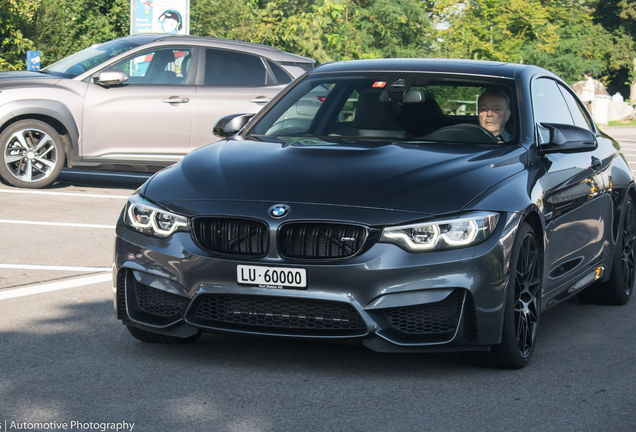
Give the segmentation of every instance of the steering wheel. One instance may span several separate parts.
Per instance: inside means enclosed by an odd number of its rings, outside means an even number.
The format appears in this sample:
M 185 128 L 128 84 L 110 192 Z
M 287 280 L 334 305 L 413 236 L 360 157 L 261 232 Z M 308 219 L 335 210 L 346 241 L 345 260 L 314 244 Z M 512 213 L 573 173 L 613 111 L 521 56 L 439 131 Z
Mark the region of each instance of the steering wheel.
M 477 125 L 470 123 L 462 123 L 460 124 L 444 127 L 426 135 L 421 139 L 436 141 L 443 141 L 464 142 L 475 143 L 494 144 L 498 143 L 496 137 L 489 131 Z

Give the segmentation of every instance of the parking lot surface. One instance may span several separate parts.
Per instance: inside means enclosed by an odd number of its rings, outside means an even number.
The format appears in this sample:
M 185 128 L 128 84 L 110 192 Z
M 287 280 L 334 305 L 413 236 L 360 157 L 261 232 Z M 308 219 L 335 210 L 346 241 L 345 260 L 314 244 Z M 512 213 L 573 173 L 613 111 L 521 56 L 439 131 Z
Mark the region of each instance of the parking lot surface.
M 0 430 L 20 430 L 54 430 L 49 422 L 67 423 L 67 430 L 115 430 L 111 424 L 130 430 L 151 432 L 178 431 L 282 432 L 286 431 L 636 431 L 635 395 L 636 300 L 622 307 L 584 305 L 573 299 L 543 313 L 537 348 L 530 366 L 518 371 L 491 370 L 467 365 L 460 354 L 379 354 L 359 346 L 207 334 L 190 346 L 165 346 L 135 341 L 113 315 L 111 271 L 115 222 L 129 195 L 147 179 L 146 175 L 64 171 L 57 182 L 43 190 L 20 190 L 0 183 L 0 341 L 2 365 L 0 379 Z M 602 128 L 619 140 L 632 169 L 636 172 L 636 127 Z

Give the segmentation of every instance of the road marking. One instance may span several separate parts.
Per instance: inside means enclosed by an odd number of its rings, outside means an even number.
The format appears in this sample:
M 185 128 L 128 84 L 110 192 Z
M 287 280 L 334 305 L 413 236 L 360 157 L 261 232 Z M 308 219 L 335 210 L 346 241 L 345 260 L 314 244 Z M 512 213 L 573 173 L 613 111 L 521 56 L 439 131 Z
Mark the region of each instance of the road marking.
M 28 221 L 18 220 L 6 220 L 0 219 L 0 223 L 18 224 L 37 225 L 54 226 L 71 227 L 90 228 L 111 229 L 115 229 L 114 225 L 85 224 L 75 223 L 49 222 Z
M 13 298 L 36 294 L 71 288 L 85 286 L 104 282 L 108 281 L 112 281 L 112 274 L 110 273 L 87 277 L 60 282 L 39 285 L 2 291 L 0 291 L 0 300 Z
M 37 270 L 69 271 L 90 272 L 98 272 L 109 271 L 112 269 L 109 267 L 85 267 L 63 266 L 36 265 L 7 264 L 0 264 L 0 269 L 14 269 Z
M 0 189 L 0 192 L 6 193 L 23 194 L 37 194 L 44 195 L 67 196 L 81 197 L 102 198 L 107 198 L 128 199 L 129 196 L 116 195 L 94 194 L 75 193 L 61 192 L 40 191 L 26 190 Z

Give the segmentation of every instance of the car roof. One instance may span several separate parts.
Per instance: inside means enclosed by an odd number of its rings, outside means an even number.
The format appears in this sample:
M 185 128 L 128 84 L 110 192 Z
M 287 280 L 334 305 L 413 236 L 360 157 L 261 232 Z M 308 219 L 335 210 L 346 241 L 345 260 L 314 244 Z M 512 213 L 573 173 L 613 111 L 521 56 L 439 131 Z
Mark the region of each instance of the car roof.
M 200 36 L 188 35 L 150 34 L 136 34 L 126 38 L 137 38 L 144 39 L 143 44 L 160 41 L 170 42 L 187 43 L 220 48 L 237 49 L 265 56 L 273 60 L 283 62 L 288 62 L 307 63 L 314 64 L 315 60 L 286 52 L 276 48 L 267 45 L 255 43 L 218 38 Z
M 532 69 L 550 74 L 549 72 L 535 66 L 502 62 L 470 60 L 427 58 L 392 58 L 388 59 L 354 60 L 328 63 L 317 67 L 310 72 L 311 74 L 345 72 L 434 72 L 464 75 L 475 75 L 507 78 L 514 79 L 519 71 L 523 69 Z

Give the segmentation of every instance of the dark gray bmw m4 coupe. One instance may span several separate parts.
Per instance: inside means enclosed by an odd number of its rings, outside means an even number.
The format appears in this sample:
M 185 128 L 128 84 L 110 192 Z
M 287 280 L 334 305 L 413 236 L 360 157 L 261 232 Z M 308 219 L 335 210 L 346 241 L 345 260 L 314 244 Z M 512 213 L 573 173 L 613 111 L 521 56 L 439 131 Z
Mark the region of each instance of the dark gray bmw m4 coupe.
M 293 82 L 256 115 L 239 114 L 220 119 L 213 132 L 225 139 L 191 152 L 181 162 L 154 175 L 129 200 L 117 224 L 114 263 L 114 299 L 116 315 L 137 339 L 148 342 L 187 343 L 207 331 L 291 338 L 358 341 L 370 349 L 383 352 L 469 351 L 468 357 L 475 363 L 504 368 L 521 368 L 528 363 L 536 343 L 542 311 L 576 294 L 585 302 L 620 306 L 628 301 L 634 287 L 636 232 L 634 179 L 616 141 L 599 131 L 587 111 L 566 83 L 547 70 L 528 65 L 473 61 L 426 59 L 387 59 L 329 63 L 311 70 Z

